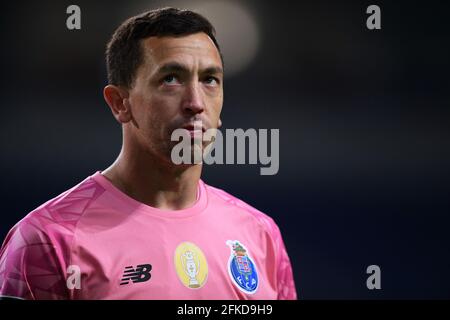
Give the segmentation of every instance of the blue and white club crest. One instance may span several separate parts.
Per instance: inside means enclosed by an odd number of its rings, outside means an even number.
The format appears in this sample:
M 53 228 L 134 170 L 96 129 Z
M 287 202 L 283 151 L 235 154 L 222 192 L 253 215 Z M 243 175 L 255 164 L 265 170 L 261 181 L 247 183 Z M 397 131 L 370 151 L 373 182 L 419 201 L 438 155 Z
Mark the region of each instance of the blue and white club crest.
M 258 275 L 255 264 L 249 256 L 247 248 L 236 240 L 229 240 L 225 243 L 230 247 L 231 251 L 230 257 L 228 263 L 228 271 L 231 278 L 234 283 L 239 289 L 245 293 L 250 294 L 255 293 L 258 287 L 259 282 Z

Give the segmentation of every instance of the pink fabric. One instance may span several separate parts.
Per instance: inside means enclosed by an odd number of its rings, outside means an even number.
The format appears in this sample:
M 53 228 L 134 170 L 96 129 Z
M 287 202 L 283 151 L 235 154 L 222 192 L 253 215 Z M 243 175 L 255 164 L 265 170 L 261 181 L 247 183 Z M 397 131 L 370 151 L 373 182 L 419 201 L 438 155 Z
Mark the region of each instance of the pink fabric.
M 145 205 L 131 198 L 112 185 L 101 173 L 97 172 L 76 186 L 42 205 L 30 213 L 10 230 L 0 251 L 0 295 L 19 297 L 25 299 L 297 299 L 290 261 L 278 227 L 270 217 L 223 191 L 200 182 L 198 198 L 195 204 L 188 209 L 172 211 L 162 210 Z M 190 288 L 184 285 L 177 274 L 174 257 L 177 246 L 184 242 L 194 243 L 203 253 L 207 262 L 207 277 L 201 288 Z M 256 292 L 248 293 L 240 289 L 230 273 L 229 266 L 231 251 L 228 240 L 237 241 L 245 247 L 249 258 L 253 262 L 258 279 Z M 150 280 L 134 283 L 120 284 L 127 266 L 134 268 L 146 264 L 151 264 Z M 68 266 L 77 266 L 81 272 L 81 288 L 67 287 Z

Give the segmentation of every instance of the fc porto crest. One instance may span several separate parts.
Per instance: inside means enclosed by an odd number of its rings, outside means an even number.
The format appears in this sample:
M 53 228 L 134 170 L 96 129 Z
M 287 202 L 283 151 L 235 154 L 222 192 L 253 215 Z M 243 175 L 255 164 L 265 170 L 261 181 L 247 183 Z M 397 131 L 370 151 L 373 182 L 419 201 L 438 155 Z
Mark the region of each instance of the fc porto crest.
M 237 240 L 229 240 L 225 243 L 230 247 L 231 251 L 230 257 L 228 263 L 228 270 L 230 277 L 235 285 L 242 291 L 248 294 L 252 294 L 256 292 L 258 287 L 259 281 L 255 263 L 253 261 L 250 257 L 247 248 Z

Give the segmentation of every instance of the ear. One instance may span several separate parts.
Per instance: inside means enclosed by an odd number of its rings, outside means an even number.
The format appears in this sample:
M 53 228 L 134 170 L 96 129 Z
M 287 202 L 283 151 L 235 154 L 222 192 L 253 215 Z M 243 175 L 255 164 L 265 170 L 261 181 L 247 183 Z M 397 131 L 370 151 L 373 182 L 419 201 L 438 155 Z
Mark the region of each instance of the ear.
M 126 123 L 132 120 L 132 115 L 130 106 L 129 101 L 129 94 L 127 90 L 123 88 L 113 85 L 107 85 L 103 91 L 104 98 L 111 110 L 114 116 L 119 123 Z

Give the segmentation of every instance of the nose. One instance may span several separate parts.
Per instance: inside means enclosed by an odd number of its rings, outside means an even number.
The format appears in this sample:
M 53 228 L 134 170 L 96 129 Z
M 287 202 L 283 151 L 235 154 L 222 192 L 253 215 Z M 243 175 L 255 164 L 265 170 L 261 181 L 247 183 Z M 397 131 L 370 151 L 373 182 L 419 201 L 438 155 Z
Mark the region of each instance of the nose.
M 197 83 L 193 83 L 186 86 L 185 95 L 183 103 L 183 111 L 184 111 L 189 114 L 196 114 L 200 113 L 204 111 L 204 101 L 200 86 L 199 87 L 198 81 Z

